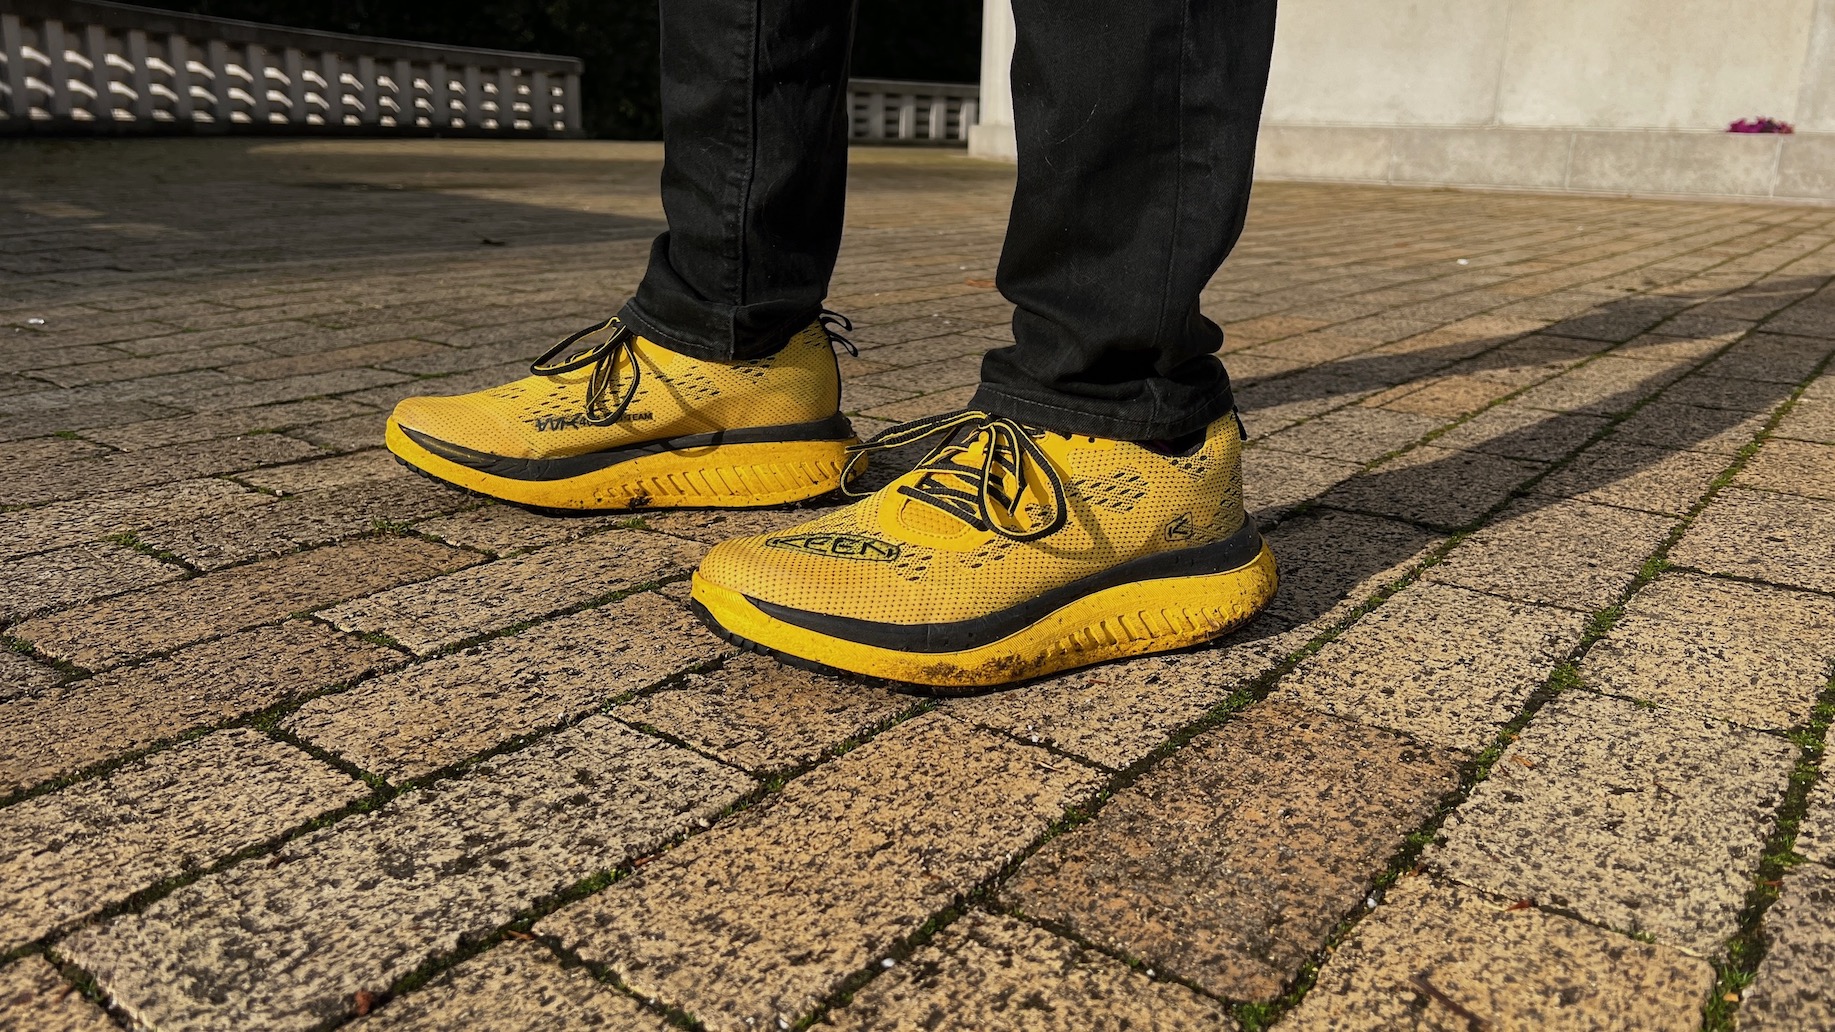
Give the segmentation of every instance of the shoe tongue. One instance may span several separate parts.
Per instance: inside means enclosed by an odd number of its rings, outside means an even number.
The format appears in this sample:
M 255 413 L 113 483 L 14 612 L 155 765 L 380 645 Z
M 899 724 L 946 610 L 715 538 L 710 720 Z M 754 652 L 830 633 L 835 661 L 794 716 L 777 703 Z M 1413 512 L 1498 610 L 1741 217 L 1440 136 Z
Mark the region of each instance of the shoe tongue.
M 948 538 L 958 536 L 970 528 L 961 520 L 931 505 L 906 498 L 901 500 L 897 513 L 897 521 L 905 529 L 931 537 Z
M 989 434 L 976 434 L 967 440 L 947 448 L 944 454 L 934 456 L 911 474 L 910 487 L 918 492 L 939 488 L 979 495 L 982 490 L 982 475 L 990 442 Z M 896 517 L 901 526 L 918 533 L 946 538 L 958 536 L 972 528 L 972 524 L 942 508 L 907 497 L 901 500 Z M 999 498 L 1012 495 L 1012 475 L 997 463 L 991 474 L 995 489 L 991 504 L 998 509 Z M 958 507 L 971 504 L 958 497 L 947 503 Z

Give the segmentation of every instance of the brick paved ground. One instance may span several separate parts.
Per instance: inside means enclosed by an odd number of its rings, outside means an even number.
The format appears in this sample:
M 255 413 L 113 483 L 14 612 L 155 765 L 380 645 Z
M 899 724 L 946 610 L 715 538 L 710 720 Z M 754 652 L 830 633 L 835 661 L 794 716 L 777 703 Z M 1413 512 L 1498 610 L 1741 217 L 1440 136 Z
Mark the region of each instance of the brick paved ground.
M 633 285 L 657 222 L 655 148 L 641 145 L 189 141 L 10 145 L 0 153 L 0 627 L 0 1027 L 42 1029 L 507 1029 L 564 1027 L 754 1029 L 1638 1028 L 1835 1026 L 1835 793 L 1816 768 L 1835 699 L 1835 211 L 1281 185 L 1262 187 L 1239 254 L 1209 290 L 1248 419 L 1250 504 L 1275 541 L 1286 583 L 1272 611 L 1222 645 L 944 703 L 735 657 L 684 612 L 684 579 L 708 543 L 800 512 L 555 519 L 473 502 L 403 473 L 378 449 L 381 415 L 400 396 L 498 383 L 559 334 L 602 316 Z M 1007 306 L 989 287 L 1011 172 L 946 154 L 861 151 L 835 304 L 860 325 L 846 395 L 862 431 L 964 402 L 982 350 L 1007 338 Z

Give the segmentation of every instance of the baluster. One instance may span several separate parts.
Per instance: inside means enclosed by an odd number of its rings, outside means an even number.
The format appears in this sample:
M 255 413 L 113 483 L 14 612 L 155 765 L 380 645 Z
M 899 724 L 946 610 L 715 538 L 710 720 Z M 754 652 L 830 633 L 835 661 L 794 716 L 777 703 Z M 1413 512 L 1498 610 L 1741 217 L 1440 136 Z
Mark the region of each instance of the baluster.
M 266 56 L 263 48 L 253 43 L 243 48 L 243 66 L 250 78 L 248 90 L 251 98 L 249 116 L 253 125 L 267 125 L 270 121 L 270 107 L 267 95 Z
M 304 55 L 296 47 L 287 47 L 282 54 L 282 69 L 287 78 L 287 96 L 288 102 L 287 123 L 297 126 L 306 124 L 308 110 Z
M 898 140 L 911 140 L 916 138 L 917 106 L 917 99 L 915 95 L 906 94 L 901 97 L 898 118 Z
M 190 44 L 187 38 L 179 33 L 167 36 L 166 59 L 172 69 L 170 85 L 175 97 L 173 104 L 173 114 L 175 122 L 191 122 L 195 120 L 195 110 L 194 99 L 191 94 Z
M 0 14 L 0 48 L 3 48 L 9 92 L 8 113 L 11 118 L 23 120 L 30 118 L 30 98 L 26 81 L 27 75 L 23 27 L 18 16 L 10 14 Z
M 135 95 L 132 111 L 134 120 L 152 122 L 156 105 L 151 91 L 152 83 L 147 35 L 143 30 L 131 29 L 126 34 L 126 57 L 131 67 L 129 84 Z
M 580 87 L 580 75 L 570 72 L 564 77 L 563 94 L 563 129 L 577 135 L 583 134 L 584 129 L 581 110 Z
M 415 105 L 416 90 L 410 61 L 399 59 L 394 62 L 393 78 L 395 83 L 394 99 L 397 105 L 395 120 L 398 127 L 414 127 L 417 113 Z
M 529 76 L 530 86 L 531 127 L 534 131 L 545 133 L 551 131 L 553 124 L 553 106 L 546 72 L 532 71 Z
M 83 37 L 83 53 L 90 61 L 88 83 L 95 92 L 91 110 L 98 122 L 112 123 L 114 119 L 114 99 L 111 88 L 113 76 L 108 60 L 110 49 L 110 40 L 106 29 L 99 25 L 84 26 Z
M 53 119 L 67 119 L 72 117 L 72 107 L 69 86 L 69 77 L 64 28 L 61 22 L 55 19 L 47 19 L 43 24 L 42 38 L 47 61 L 46 80 L 49 91 L 47 106 Z
M 341 127 L 345 124 L 345 87 L 343 81 L 343 57 L 335 52 L 327 51 L 320 54 L 321 77 L 325 79 L 324 96 L 326 107 L 325 122 L 326 126 Z
M 945 140 L 947 133 L 947 118 L 948 102 L 945 96 L 933 96 L 930 100 L 927 115 L 926 136 L 930 141 L 939 142 Z
M 359 55 L 356 62 L 356 75 L 362 109 L 359 115 L 359 123 L 365 125 L 380 125 L 378 99 L 379 94 L 374 57 L 367 55 Z
M 957 139 L 967 139 L 970 127 L 978 123 L 978 100 L 974 98 L 966 98 L 961 103 L 959 110 Z
M 218 125 L 231 124 L 234 108 L 230 90 L 232 79 L 228 71 L 228 47 L 224 41 L 212 40 L 206 43 L 206 63 L 212 77 L 211 91 L 214 99 L 212 115 Z
M 462 74 L 462 80 L 465 93 L 463 115 L 465 129 L 482 129 L 485 118 L 484 99 L 481 71 L 475 64 L 466 64 Z
M 884 93 L 875 91 L 868 95 L 867 110 L 868 114 L 867 139 L 883 140 L 885 136 L 885 122 L 886 98 Z
M 499 67 L 497 75 L 499 119 L 498 131 L 504 134 L 515 130 L 516 115 L 515 107 L 517 98 L 516 70 L 511 67 Z
M 433 129 L 437 131 L 450 128 L 451 122 L 449 77 L 445 65 L 437 61 L 431 63 L 428 68 L 429 101 L 431 108 L 430 122 Z

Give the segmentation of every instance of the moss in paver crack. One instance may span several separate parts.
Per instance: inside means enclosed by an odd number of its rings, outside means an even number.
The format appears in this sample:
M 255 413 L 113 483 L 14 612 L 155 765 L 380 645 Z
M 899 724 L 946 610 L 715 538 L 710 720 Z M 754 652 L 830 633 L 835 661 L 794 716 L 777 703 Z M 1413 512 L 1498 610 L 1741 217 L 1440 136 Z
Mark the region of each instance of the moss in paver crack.
M 1809 721 L 1790 736 L 1800 750 L 1784 799 L 1778 808 L 1775 828 L 1764 848 L 1762 860 L 1739 918 L 1739 931 L 1728 941 L 1726 957 L 1717 964 L 1718 982 L 1704 1012 L 1704 1032 L 1733 1032 L 1740 995 L 1751 985 L 1769 946 L 1763 928 L 1764 913 L 1777 901 L 1784 870 L 1805 861 L 1792 850 L 1813 789 L 1822 770 L 1829 730 L 1835 719 L 1835 672 L 1816 706 Z

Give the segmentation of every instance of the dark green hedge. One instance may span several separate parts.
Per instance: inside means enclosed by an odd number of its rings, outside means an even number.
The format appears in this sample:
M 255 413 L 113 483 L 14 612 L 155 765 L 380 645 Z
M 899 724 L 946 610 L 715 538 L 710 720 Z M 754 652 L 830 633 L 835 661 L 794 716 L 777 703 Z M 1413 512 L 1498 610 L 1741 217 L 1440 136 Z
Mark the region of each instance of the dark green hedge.
M 616 138 L 655 138 L 660 132 L 657 92 L 657 0 L 482 0 L 470 3 L 447 0 L 140 0 L 162 8 L 299 27 L 458 45 L 545 52 L 581 57 L 587 65 L 582 87 L 588 128 L 593 135 Z M 942 81 L 975 82 L 979 68 L 980 0 L 862 0 L 853 62 L 855 75 Z

